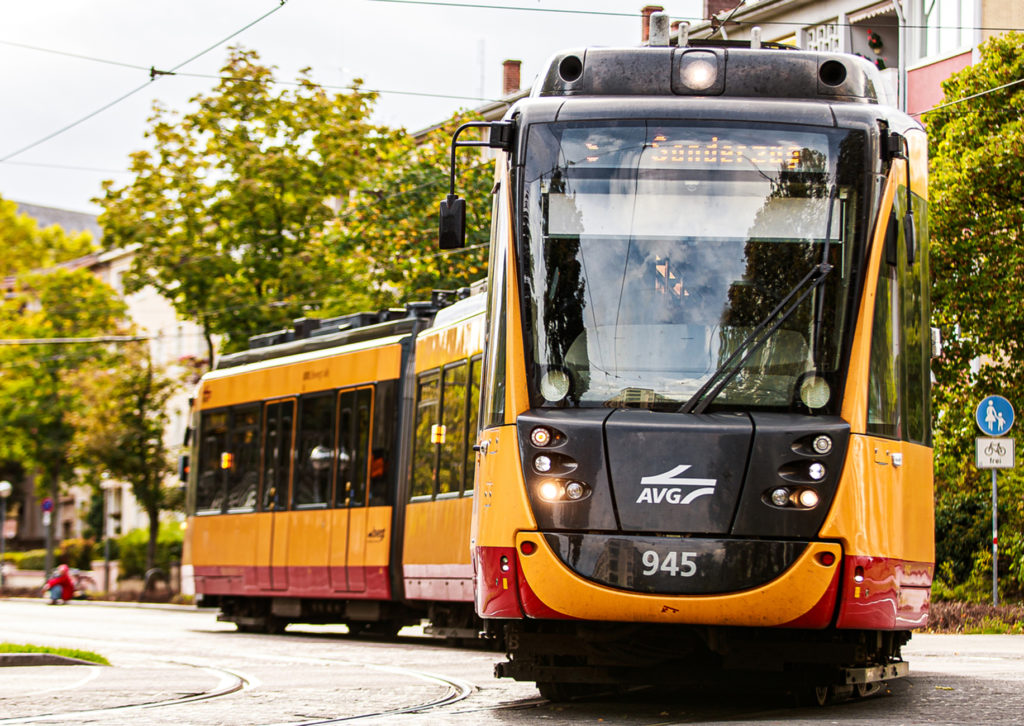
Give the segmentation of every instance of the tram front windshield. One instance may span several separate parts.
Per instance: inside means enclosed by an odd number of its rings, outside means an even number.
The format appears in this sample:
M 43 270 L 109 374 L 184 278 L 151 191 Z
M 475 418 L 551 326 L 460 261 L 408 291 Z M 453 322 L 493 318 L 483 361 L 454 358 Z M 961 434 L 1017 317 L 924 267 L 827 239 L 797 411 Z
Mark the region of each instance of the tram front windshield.
M 789 314 L 774 316 L 782 324 L 746 358 L 712 405 L 798 411 L 801 406 L 800 383 L 812 376 L 834 381 L 840 366 L 847 309 L 865 143 L 861 132 L 778 125 L 686 125 L 652 122 L 534 124 L 529 128 L 523 182 L 524 216 L 521 255 L 528 330 L 531 397 L 534 406 L 632 406 L 671 410 L 687 402 L 740 346 L 749 347 L 751 334 L 816 266 L 825 261 L 834 267 L 828 277 Z M 822 411 L 838 411 L 835 393 L 816 403 Z

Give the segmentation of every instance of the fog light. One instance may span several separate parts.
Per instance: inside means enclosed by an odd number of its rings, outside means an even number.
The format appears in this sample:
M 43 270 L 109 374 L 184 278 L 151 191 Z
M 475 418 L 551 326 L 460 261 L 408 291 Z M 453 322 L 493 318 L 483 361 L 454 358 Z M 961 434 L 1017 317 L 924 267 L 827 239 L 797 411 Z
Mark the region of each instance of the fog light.
M 816 453 L 824 455 L 829 453 L 832 449 L 833 444 L 831 438 L 826 435 L 818 435 L 813 441 L 812 447 Z
M 819 496 L 817 492 L 811 489 L 805 489 L 800 492 L 798 500 L 801 506 L 808 508 L 813 508 L 819 503 Z
M 508 557 L 503 554 L 500 558 L 500 568 L 502 572 L 507 572 L 510 570 L 510 566 Z
M 534 467 L 537 472 L 545 473 L 551 470 L 552 463 L 550 457 L 543 455 L 538 455 L 534 460 Z
M 809 466 L 808 471 L 810 478 L 816 481 L 822 480 L 825 476 L 826 470 L 823 464 L 819 462 L 814 462 Z
M 553 481 L 545 481 L 539 488 L 539 494 L 542 499 L 546 501 L 555 501 L 560 498 L 562 491 L 561 485 Z
M 571 500 L 577 500 L 583 497 L 586 492 L 586 487 L 581 482 L 571 481 L 566 485 L 565 492 L 566 497 Z
M 789 502 L 790 492 L 787 488 L 777 488 L 771 492 L 771 500 L 773 504 L 780 507 L 784 506 Z
M 544 447 L 551 443 L 552 436 L 549 429 L 542 427 L 536 427 L 531 433 L 531 440 L 534 445 L 538 447 Z

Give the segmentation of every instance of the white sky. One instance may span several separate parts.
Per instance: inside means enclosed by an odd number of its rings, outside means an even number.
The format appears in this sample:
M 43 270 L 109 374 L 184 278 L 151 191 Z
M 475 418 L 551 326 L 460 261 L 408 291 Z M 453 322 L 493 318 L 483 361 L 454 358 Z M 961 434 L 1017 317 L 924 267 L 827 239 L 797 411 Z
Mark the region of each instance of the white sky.
M 258 50 L 264 63 L 278 66 L 277 79 L 293 81 L 301 67 L 311 66 L 317 83 L 343 86 L 360 76 L 366 88 L 492 98 L 500 97 L 504 59 L 521 59 L 523 85 L 529 85 L 548 57 L 559 49 L 592 45 L 636 45 L 640 39 L 640 12 L 645 0 L 466 0 L 462 3 L 533 9 L 517 10 L 406 4 L 368 0 L 292 0 L 261 22 L 181 69 L 182 73 L 217 74 L 231 43 Z M 18 44 L 148 68 L 168 69 L 218 42 L 279 5 L 277 0 L 0 0 L 0 158 L 5 158 L 146 83 L 149 72 L 13 45 Z M 111 177 L 120 185 L 131 180 L 124 172 L 130 152 L 145 147 L 144 131 L 154 98 L 176 111 L 187 110 L 189 98 L 216 85 L 214 79 L 163 77 L 73 129 L 0 163 L 0 194 L 4 199 L 89 212 L 99 211 L 90 199 L 100 194 L 100 182 Z M 386 93 L 379 98 L 374 121 L 415 130 L 447 118 L 455 109 L 480 105 L 474 100 L 441 99 Z M 674 20 L 699 17 L 703 0 L 667 0 L 661 3 Z M 600 12 L 636 14 L 630 18 L 592 14 Z M 585 11 L 589 14 L 541 12 L 554 9 Z

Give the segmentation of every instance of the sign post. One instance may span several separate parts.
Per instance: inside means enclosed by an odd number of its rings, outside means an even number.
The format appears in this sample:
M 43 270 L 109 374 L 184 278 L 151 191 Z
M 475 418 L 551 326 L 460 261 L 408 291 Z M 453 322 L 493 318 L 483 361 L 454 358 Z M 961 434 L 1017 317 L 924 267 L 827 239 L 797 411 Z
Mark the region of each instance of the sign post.
M 1014 423 L 1014 409 L 1008 400 L 1001 396 L 991 395 L 982 400 L 975 411 L 975 419 L 979 429 L 987 436 L 976 437 L 976 467 L 982 469 L 991 469 L 992 487 L 992 580 L 993 604 L 998 606 L 998 529 L 997 506 L 998 497 L 997 480 L 997 470 L 1015 467 L 1015 454 L 1014 439 L 1004 438 Z

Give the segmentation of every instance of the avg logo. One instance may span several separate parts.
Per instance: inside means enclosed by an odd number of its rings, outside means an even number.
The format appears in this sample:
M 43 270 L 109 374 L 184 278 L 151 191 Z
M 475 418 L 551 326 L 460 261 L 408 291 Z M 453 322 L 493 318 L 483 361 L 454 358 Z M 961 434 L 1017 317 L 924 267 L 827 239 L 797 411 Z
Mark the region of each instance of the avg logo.
M 678 476 L 692 467 L 689 465 L 679 465 L 661 474 L 643 477 L 640 482 L 642 487 L 636 503 L 662 504 L 661 503 L 688 505 L 701 496 L 714 494 L 717 480 L 713 479 L 683 478 Z

